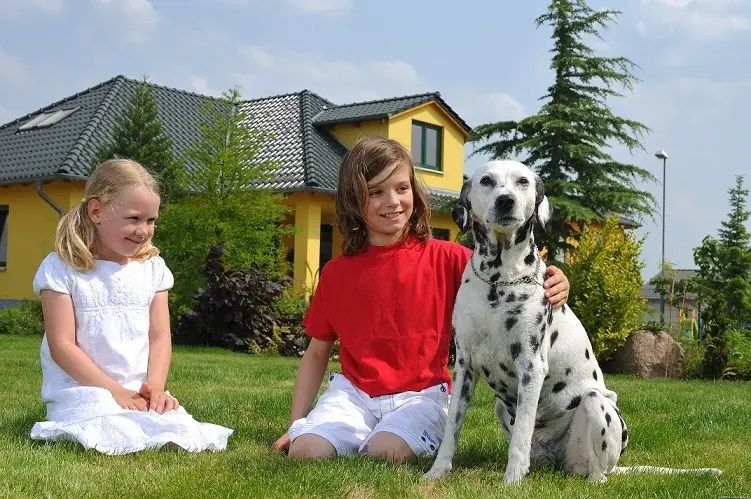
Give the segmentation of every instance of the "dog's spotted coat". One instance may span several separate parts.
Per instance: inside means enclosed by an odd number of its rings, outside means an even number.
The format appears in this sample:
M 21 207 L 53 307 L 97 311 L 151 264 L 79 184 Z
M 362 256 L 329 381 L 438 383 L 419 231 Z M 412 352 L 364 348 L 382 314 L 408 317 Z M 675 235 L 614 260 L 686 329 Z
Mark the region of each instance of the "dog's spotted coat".
M 628 441 L 628 430 L 616 404 L 616 394 L 607 389 L 584 328 L 568 306 L 551 311 L 542 287 L 544 269 L 534 242 L 533 229 L 536 221 L 545 222 L 550 210 L 539 178 L 523 164 L 512 161 L 493 161 L 480 168 L 465 184 L 454 217 L 461 228 L 474 230 L 475 250 L 463 276 L 453 315 L 457 352 L 453 393 L 444 438 L 435 462 L 425 477 L 434 479 L 448 472 L 471 395 L 479 377 L 483 377 L 496 394 L 495 412 L 510 443 L 505 482 L 519 482 L 528 471 L 531 462 L 602 481 L 615 466 Z

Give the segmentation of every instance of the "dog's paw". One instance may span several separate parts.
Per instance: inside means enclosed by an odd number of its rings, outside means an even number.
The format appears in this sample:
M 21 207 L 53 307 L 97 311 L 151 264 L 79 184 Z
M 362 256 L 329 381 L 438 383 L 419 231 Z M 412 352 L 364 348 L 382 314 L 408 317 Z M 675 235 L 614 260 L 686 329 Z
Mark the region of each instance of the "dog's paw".
M 452 467 L 451 463 L 444 464 L 435 462 L 429 471 L 425 473 L 422 477 L 423 480 L 437 480 L 445 476 L 451 471 Z
M 513 465 L 509 463 L 506 468 L 504 478 L 505 484 L 519 484 L 526 474 L 528 470 L 528 466 L 520 465 Z

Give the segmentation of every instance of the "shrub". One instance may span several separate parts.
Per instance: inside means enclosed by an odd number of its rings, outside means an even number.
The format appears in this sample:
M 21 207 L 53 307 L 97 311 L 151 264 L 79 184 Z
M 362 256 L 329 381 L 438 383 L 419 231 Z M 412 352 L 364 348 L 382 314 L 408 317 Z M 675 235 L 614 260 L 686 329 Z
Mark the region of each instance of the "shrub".
M 684 351 L 684 378 L 701 378 L 703 370 L 703 360 L 706 348 L 702 342 L 692 339 L 685 338 L 679 340 Z
M 585 227 L 579 245 L 569 256 L 570 263 L 567 272 L 571 285 L 570 306 L 576 313 L 586 329 L 596 355 L 602 360 L 608 360 L 618 347 L 623 345 L 632 331 L 636 329 L 641 320 L 644 302 L 641 295 L 642 283 L 640 272 L 643 265 L 638 258 L 643 240 L 635 240 L 623 230 L 616 218 L 609 218 L 602 228 Z
M 730 329 L 725 332 L 726 338 L 726 350 L 728 353 L 728 358 L 726 366 L 723 373 L 723 377 L 727 379 L 740 379 L 747 380 L 751 379 L 751 330 L 745 329 Z
M 295 291 L 289 287 L 280 295 L 276 302 L 277 309 L 279 314 L 280 338 L 279 344 L 277 349 L 280 354 L 284 356 L 288 356 L 301 357 L 307 348 L 310 340 L 304 333 L 302 322 L 307 306 L 307 300 L 302 292 Z
M 15 335 L 23 336 L 26 335 L 38 335 L 44 333 L 44 327 L 41 301 L 35 300 L 23 300 L 20 305 L 0 310 L 0 334 Z
M 275 300 L 282 292 L 284 288 L 282 284 L 270 281 L 258 267 L 241 270 L 225 270 L 223 259 L 223 249 L 219 246 L 214 246 L 208 253 L 204 270 L 207 286 L 205 290 L 199 290 L 192 308 L 180 318 L 175 336 L 176 343 L 210 346 L 218 346 L 255 353 L 268 350 L 276 346 L 278 342 L 278 338 Z

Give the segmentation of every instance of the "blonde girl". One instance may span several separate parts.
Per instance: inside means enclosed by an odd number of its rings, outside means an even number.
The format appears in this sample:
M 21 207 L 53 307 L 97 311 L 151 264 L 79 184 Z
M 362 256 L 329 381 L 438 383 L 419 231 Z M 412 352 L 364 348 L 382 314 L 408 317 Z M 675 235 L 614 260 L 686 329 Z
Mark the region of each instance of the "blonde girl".
M 192 451 L 223 449 L 232 430 L 215 425 L 195 421 L 165 389 L 171 357 L 171 340 L 167 294 L 173 283 L 172 275 L 152 243 L 160 203 L 159 186 L 150 173 L 134 160 L 118 159 L 104 162 L 95 169 L 88 180 L 81 202 L 59 221 L 55 241 L 55 251 L 44 258 L 32 285 L 41 298 L 46 332 L 41 345 L 42 397 L 47 407 L 47 420 L 35 424 L 31 431 L 31 438 L 46 440 L 70 439 L 107 454 L 123 454 L 171 444 Z

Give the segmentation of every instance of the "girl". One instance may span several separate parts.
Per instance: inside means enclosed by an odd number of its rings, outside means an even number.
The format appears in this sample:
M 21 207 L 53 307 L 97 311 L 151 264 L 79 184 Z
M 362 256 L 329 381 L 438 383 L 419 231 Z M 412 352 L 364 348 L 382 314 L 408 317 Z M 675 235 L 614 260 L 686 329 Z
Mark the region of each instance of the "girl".
M 167 290 L 173 286 L 173 277 L 151 242 L 160 204 L 158 183 L 141 165 L 132 160 L 119 159 L 103 162 L 89 177 L 81 203 L 62 218 L 57 227 L 55 250 L 42 263 L 33 281 L 34 292 L 41 295 L 46 333 L 41 345 L 42 399 L 47 405 L 47 421 L 36 423 L 31 431 L 31 438 L 44 440 L 71 439 L 105 454 L 124 454 L 171 444 L 189 451 L 223 450 L 233 430 L 194 420 L 164 388 L 172 355 Z
M 430 239 L 428 196 L 415 177 L 409 151 L 393 140 L 372 138 L 360 140 L 346 155 L 340 170 L 336 201 L 337 223 L 344 236 L 343 254 L 326 264 L 303 323 L 311 342 L 301 361 L 293 394 L 290 429 L 272 445 L 294 457 L 324 457 L 362 453 L 395 461 L 435 452 L 442 438 L 447 411 L 450 376 L 447 366 L 451 339 L 451 317 L 456 294 L 471 251 L 457 243 Z M 559 269 L 548 267 L 547 295 L 553 307 L 563 305 L 568 293 L 568 281 Z M 327 367 L 332 344 L 338 340 L 342 373 L 329 376 L 329 385 L 313 410 L 309 409 L 317 393 Z

